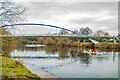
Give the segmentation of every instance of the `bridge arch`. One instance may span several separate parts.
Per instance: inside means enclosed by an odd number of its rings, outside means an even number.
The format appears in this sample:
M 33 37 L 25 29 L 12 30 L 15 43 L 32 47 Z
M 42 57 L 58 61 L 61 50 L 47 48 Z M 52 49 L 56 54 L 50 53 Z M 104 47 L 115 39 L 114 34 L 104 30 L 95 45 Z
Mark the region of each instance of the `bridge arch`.
M 76 32 L 75 32 L 71 30 L 64 28 L 56 26 L 44 24 L 40 24 L 32 23 L 24 23 L 20 24 L 16 24 L 6 25 L 4 27 L 10 26 L 23 25 L 31 25 L 42 26 L 46 26 L 55 28 L 63 30 L 70 32 L 72 32 L 76 34 L 83 36 L 81 37 L 85 37 L 87 36 L 80 34 L 82 33 Z

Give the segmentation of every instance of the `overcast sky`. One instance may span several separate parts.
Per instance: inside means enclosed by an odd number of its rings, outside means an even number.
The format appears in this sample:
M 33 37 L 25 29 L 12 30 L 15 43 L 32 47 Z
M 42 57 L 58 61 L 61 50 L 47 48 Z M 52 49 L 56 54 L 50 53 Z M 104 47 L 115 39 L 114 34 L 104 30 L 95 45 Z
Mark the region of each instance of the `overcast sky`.
M 35 2 L 27 1 L 29 2 L 24 2 L 24 5 L 28 6 L 28 10 L 26 14 L 27 14 L 27 18 L 25 22 L 34 23 L 40 23 L 52 25 L 62 27 L 73 30 L 78 30 L 82 27 L 88 27 L 94 31 L 94 32 L 98 30 L 102 30 L 108 32 L 113 35 L 114 34 L 115 36 L 118 32 L 118 3 L 116 2 L 76 2 L 71 1 L 63 2 L 53 2 L 55 1 L 47 2 L 41 2 L 37 1 Z M 25 27 L 24 28 L 24 34 L 39 34 L 47 32 L 58 32 L 58 29 L 51 28 L 45 27 L 46 28 L 39 26 L 27 26 Z

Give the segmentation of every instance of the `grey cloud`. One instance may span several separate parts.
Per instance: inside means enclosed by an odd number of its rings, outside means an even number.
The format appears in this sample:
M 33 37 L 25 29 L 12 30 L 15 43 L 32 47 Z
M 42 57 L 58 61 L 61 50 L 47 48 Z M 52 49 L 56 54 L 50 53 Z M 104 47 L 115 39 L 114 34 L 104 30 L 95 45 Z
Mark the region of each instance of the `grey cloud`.
M 55 20 L 57 21 L 57 17 L 60 15 L 63 14 L 76 13 L 83 13 L 87 12 L 90 13 L 97 12 L 99 13 L 100 11 L 104 11 L 106 10 L 110 12 L 109 16 L 114 16 L 115 18 L 102 21 L 97 21 L 96 18 L 92 17 L 94 18 L 85 18 L 81 19 L 78 17 L 77 19 L 73 19 L 67 20 L 67 21 L 63 23 L 63 25 L 68 23 L 80 25 L 83 24 L 91 24 L 99 26 L 107 26 L 105 27 L 109 30 L 116 30 L 117 28 L 117 15 L 118 11 L 117 13 L 118 6 L 117 2 L 33 2 L 30 4 L 32 4 L 28 12 L 28 17 L 31 21 L 31 19 L 35 20 L 44 21 L 50 19 L 48 20 L 53 20 L 53 16 L 54 17 L 56 18 Z M 56 15 L 57 13 L 57 16 Z M 64 18 L 63 19 L 64 21 Z M 99 30 L 99 27 L 98 28 Z

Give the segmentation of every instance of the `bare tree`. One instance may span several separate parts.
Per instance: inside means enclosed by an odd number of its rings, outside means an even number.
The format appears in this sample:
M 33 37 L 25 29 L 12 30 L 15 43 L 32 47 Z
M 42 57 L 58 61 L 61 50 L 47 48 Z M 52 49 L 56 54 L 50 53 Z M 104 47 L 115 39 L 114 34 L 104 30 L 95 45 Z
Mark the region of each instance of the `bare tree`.
M 99 30 L 95 32 L 94 35 L 94 36 L 99 37 L 109 37 L 109 33 L 107 32 L 101 31 L 103 30 Z
M 93 33 L 93 31 L 88 27 L 84 28 L 80 28 L 79 33 L 80 33 L 87 36 L 91 36 Z
M 60 30 L 59 34 L 60 34 L 64 35 L 69 33 L 69 32 L 64 30 Z
M 3 1 L 5 0 L 1 1 L 0 2 L 0 27 L 3 26 L 17 23 L 21 23 L 20 22 L 25 20 L 25 14 L 26 8 L 19 4 L 17 4 L 13 2 L 9 1 Z
M 107 32 L 105 32 L 104 36 L 107 37 L 109 37 L 109 33 Z

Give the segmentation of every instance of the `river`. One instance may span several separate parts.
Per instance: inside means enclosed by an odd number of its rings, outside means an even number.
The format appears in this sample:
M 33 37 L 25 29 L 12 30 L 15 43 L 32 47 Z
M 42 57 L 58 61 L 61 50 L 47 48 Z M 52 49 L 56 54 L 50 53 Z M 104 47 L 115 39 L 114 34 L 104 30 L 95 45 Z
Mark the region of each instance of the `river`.
M 59 47 L 54 46 L 34 45 L 27 45 L 25 46 L 19 47 L 12 51 L 10 54 L 12 57 L 22 57 L 26 56 L 30 58 L 13 58 L 13 60 L 16 60 L 22 62 L 33 64 L 36 66 L 41 68 L 45 70 L 62 78 L 118 78 L 118 57 L 119 53 L 118 51 L 106 50 L 102 50 L 96 49 L 97 52 L 101 54 L 91 55 L 89 55 L 81 52 L 84 50 L 88 50 L 88 49 L 72 47 Z M 37 70 L 32 71 L 34 73 L 38 73 Z M 26 65 L 27 69 L 28 68 L 30 67 Z

